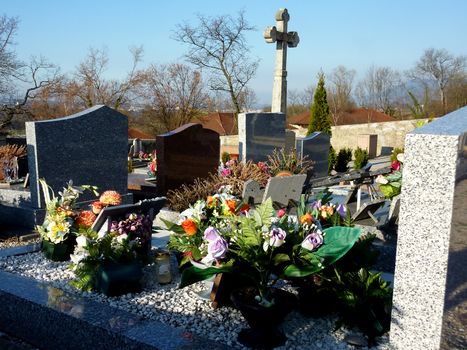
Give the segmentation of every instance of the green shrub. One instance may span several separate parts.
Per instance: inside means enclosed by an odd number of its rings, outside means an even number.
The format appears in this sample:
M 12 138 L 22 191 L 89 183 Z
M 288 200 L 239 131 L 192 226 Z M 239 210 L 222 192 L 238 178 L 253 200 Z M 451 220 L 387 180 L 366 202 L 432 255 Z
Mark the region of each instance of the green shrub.
M 330 147 L 328 159 L 328 173 L 329 175 L 334 168 L 336 164 L 337 160 L 337 155 L 335 150 L 331 145 Z
M 343 148 L 341 149 L 340 149 L 337 155 L 337 158 L 335 166 L 335 170 L 338 172 L 346 172 L 348 168 L 348 164 L 352 159 L 352 150 L 349 148 Z
M 354 168 L 357 169 L 361 169 L 368 163 L 368 159 L 369 155 L 368 156 L 368 151 L 360 148 L 361 147 L 357 147 L 357 148 L 354 152 L 354 159 L 355 157 L 354 164 Z
M 392 152 L 390 157 L 390 161 L 392 162 L 397 160 L 397 155 L 400 153 L 404 153 L 404 149 L 402 148 L 394 148 Z
M 227 163 L 230 159 L 230 154 L 227 152 L 223 152 L 221 156 L 221 159 L 223 164 Z

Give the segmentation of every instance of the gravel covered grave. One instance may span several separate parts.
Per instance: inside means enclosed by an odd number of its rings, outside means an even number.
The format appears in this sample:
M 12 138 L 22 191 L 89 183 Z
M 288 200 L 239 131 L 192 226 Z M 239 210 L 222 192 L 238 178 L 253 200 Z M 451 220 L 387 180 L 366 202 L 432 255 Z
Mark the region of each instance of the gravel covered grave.
M 74 278 L 73 272 L 68 269 L 68 262 L 55 262 L 45 259 L 41 252 L 24 255 L 4 258 L 0 259 L 0 269 L 32 278 L 49 283 L 55 287 L 73 294 L 83 296 L 137 314 L 146 318 L 160 321 L 175 327 L 180 327 L 209 339 L 239 348 L 245 348 L 236 341 L 237 332 L 243 328 L 248 327 L 246 322 L 237 310 L 227 307 L 213 309 L 209 300 L 203 299 L 196 293 L 201 293 L 206 289 L 203 281 L 182 289 L 177 288 L 179 277 L 175 267 L 172 272 L 174 277 L 172 284 L 160 286 L 155 279 L 155 265 L 145 266 L 145 275 L 143 283 L 143 292 L 136 294 L 129 294 L 118 297 L 108 297 L 97 293 L 81 292 L 67 283 Z M 334 332 L 335 316 L 331 316 L 318 319 L 304 317 L 296 311 L 292 311 L 287 317 L 283 324 L 283 328 L 288 338 L 286 345 L 276 349 L 352 349 L 357 348 L 344 341 L 345 337 L 358 334 L 346 329 L 340 329 Z M 387 336 L 378 339 L 379 345 L 370 349 L 389 349 Z M 177 266 L 174 260 L 171 266 Z M 367 349 L 365 346 L 358 349 Z

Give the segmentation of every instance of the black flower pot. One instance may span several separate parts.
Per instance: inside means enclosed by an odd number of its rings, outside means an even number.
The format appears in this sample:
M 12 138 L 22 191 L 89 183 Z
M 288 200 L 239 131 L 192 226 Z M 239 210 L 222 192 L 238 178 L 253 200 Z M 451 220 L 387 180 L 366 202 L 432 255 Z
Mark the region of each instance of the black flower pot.
M 96 290 L 108 296 L 115 296 L 130 293 L 141 292 L 141 285 L 140 281 L 143 275 L 142 266 L 138 261 L 129 263 L 125 263 L 105 262 L 101 263 L 97 271 L 96 286 Z
M 41 248 L 46 258 L 55 261 L 67 261 L 70 259 L 70 255 L 73 253 L 76 243 L 76 237 L 70 235 L 66 240 L 60 243 L 54 243 L 50 241 L 46 240 L 42 240 Z
M 237 340 L 242 344 L 250 348 L 263 349 L 270 349 L 284 345 L 287 339 L 284 333 L 279 328 L 285 317 L 296 306 L 296 299 L 294 295 L 283 290 L 277 289 L 271 289 L 273 304 L 267 307 L 261 305 L 256 301 L 255 297 L 258 293 L 257 289 L 250 287 L 246 287 L 232 291 L 231 296 L 231 300 L 234 305 L 241 313 L 248 323 L 250 327 L 249 329 L 243 329 L 239 332 Z

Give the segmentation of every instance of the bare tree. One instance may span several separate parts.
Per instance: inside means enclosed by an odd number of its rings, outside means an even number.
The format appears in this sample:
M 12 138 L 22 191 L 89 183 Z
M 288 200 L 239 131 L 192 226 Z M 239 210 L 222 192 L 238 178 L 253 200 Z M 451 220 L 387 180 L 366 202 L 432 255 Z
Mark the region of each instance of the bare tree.
M 255 74 L 259 60 L 252 60 L 248 57 L 249 49 L 246 43 L 245 32 L 254 30 L 254 27 L 249 25 L 246 20 L 242 10 L 235 19 L 229 15 L 213 17 L 198 15 L 199 24 L 195 27 L 185 23 L 177 26 L 174 39 L 188 45 L 189 51 L 185 56 L 188 61 L 200 69 L 206 70 L 210 72 L 209 83 L 211 90 L 224 92 L 229 95 L 236 113 L 240 113 L 244 108 L 241 103 L 241 96 L 248 83 Z
M 392 116 L 395 112 L 396 97 L 401 85 L 401 79 L 399 73 L 389 67 L 379 67 L 371 66 L 368 70 L 363 80 L 358 83 L 356 90 L 356 96 L 361 106 L 368 108 L 373 108 L 381 111 Z
M 428 48 L 423 54 L 411 73 L 412 76 L 422 79 L 431 79 L 435 81 L 439 90 L 440 98 L 444 113 L 447 113 L 447 96 L 446 94 L 449 82 L 460 75 L 465 74 L 467 58 L 464 56 L 455 57 L 446 50 L 444 49 L 440 49 Z
M 75 78 L 69 83 L 68 88 L 76 94 L 87 109 L 97 104 L 104 104 L 112 107 L 118 110 L 125 104 L 132 100 L 132 94 L 141 82 L 141 77 L 137 69 L 138 65 L 142 58 L 143 51 L 142 47 L 138 47 L 129 49 L 132 55 L 132 65 L 125 79 L 121 81 L 115 80 L 109 80 L 104 77 L 104 73 L 108 66 L 108 55 L 106 50 L 91 48 L 85 60 L 79 65 L 75 74 Z
M 29 63 L 16 73 L 16 78 L 27 86 L 26 90 L 22 96 L 16 101 L 14 105 L 3 105 L 1 109 L 0 130 L 10 125 L 13 119 L 18 116 L 25 116 L 29 119 L 36 119 L 36 117 L 29 109 L 27 105 L 30 101 L 36 99 L 42 90 L 54 87 L 64 78 L 60 73 L 59 68 L 43 57 L 32 57 Z
M 153 111 L 153 115 L 166 131 L 172 130 L 184 124 L 189 123 L 192 119 L 200 114 L 200 110 L 206 106 L 207 102 L 207 97 L 204 91 L 200 72 L 193 70 L 186 65 L 180 64 L 159 65 L 161 66 L 152 65 L 144 72 L 144 76 L 142 90 L 142 94 Z
M 333 125 L 337 125 L 344 112 L 352 108 L 353 107 L 353 103 L 351 95 L 352 91 L 354 76 L 355 78 L 356 71 L 352 69 L 348 69 L 344 66 L 340 65 L 334 69 L 328 78 L 328 99 L 331 112 L 331 116 L 333 120 Z
M 287 95 L 288 102 L 287 105 L 287 116 L 291 116 L 299 114 L 310 109 L 313 99 L 314 89 L 311 85 L 300 91 L 296 89 L 288 90 Z
M 13 40 L 17 31 L 19 22 L 18 18 L 10 18 L 3 14 L 0 18 L 0 94 L 4 93 L 12 86 L 10 86 L 12 79 L 20 76 L 20 71 L 24 64 L 17 58 L 16 53 L 13 49 L 14 44 Z

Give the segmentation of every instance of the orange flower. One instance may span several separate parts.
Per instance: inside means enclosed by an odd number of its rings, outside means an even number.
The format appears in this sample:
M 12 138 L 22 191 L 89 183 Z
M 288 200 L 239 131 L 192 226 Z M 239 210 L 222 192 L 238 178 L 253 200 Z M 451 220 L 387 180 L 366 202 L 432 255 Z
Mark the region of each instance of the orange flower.
M 103 207 L 103 203 L 99 201 L 94 201 L 96 202 L 91 203 L 92 212 L 97 215 L 100 213 Z
M 250 206 L 247 203 L 243 203 L 239 210 L 239 212 L 244 213 L 250 210 Z
M 87 211 L 81 211 L 76 221 L 76 224 L 79 226 L 83 226 L 87 228 L 92 226 L 92 225 L 96 218 L 96 216 L 92 211 L 87 210 Z
M 106 206 L 109 205 L 119 205 L 122 203 L 122 199 L 120 194 L 115 191 L 109 190 L 102 193 L 102 194 L 99 200 L 103 203 L 102 204 Z
M 306 223 L 309 227 L 312 223 L 313 221 L 313 217 L 308 211 L 307 213 L 301 216 L 300 218 L 300 222 L 302 225 Z
M 193 220 L 189 219 L 185 219 L 181 224 L 181 225 L 184 230 L 189 236 L 193 236 L 197 231 L 197 227 L 196 223 Z
M 57 210 L 57 212 L 61 214 L 62 213 L 65 215 L 63 216 L 71 217 L 75 215 L 75 212 L 74 212 L 70 209 L 67 207 L 58 207 Z
M 212 196 L 208 196 L 207 199 L 207 201 L 206 202 L 208 207 L 211 207 L 215 205 L 216 203 L 216 198 Z
M 237 204 L 235 200 L 229 199 L 226 200 L 226 205 L 227 205 L 231 213 L 235 213 L 236 204 Z
M 334 212 L 334 208 L 330 206 L 322 206 L 320 209 L 320 216 L 324 219 L 326 219 L 332 216 Z

